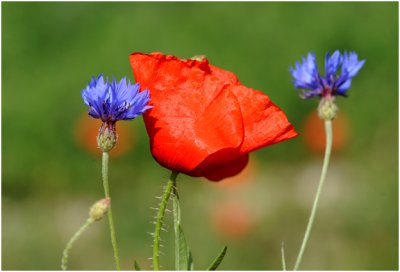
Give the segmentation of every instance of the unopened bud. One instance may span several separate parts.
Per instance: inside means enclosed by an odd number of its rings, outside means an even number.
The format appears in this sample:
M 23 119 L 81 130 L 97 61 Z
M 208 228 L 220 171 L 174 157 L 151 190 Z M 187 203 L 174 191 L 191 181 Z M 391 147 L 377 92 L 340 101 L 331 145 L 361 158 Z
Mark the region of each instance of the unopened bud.
M 191 60 L 202 61 L 206 59 L 206 56 L 204 55 L 196 55 L 190 58 Z
M 328 97 L 323 97 L 319 103 L 318 112 L 319 117 L 324 120 L 333 120 L 336 116 L 338 109 L 338 108 L 334 101 L 334 97 L 330 96 Z
M 115 124 L 109 123 L 104 122 L 101 127 L 99 133 L 97 137 L 97 142 L 99 147 L 103 152 L 107 152 L 111 150 L 116 144 L 117 140 L 117 137 L 115 128 Z
M 108 211 L 111 204 L 111 199 L 107 197 L 108 198 L 104 198 L 98 201 L 94 204 L 92 206 L 90 209 L 89 215 L 90 217 L 91 218 L 96 221 L 101 220 Z

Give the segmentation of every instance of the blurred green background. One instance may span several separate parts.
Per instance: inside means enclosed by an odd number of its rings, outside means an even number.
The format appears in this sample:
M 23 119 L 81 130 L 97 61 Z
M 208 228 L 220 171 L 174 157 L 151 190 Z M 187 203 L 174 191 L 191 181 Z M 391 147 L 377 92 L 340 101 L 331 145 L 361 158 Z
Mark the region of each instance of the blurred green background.
M 62 250 L 69 238 L 86 219 L 89 206 L 102 196 L 100 157 L 88 149 L 89 141 L 93 141 L 98 125 L 91 123 L 80 95 L 91 76 L 100 74 L 133 77 L 128 58 L 129 53 L 159 51 L 185 58 L 204 53 L 212 64 L 234 72 L 245 85 L 265 92 L 284 111 L 302 136 L 255 152 L 245 173 L 235 179 L 217 184 L 183 175 L 179 177 L 184 229 L 193 253 L 196 269 L 205 269 L 224 245 L 228 245 L 228 253 L 220 268 L 224 270 L 281 270 L 280 247 L 284 240 L 288 266 L 292 267 L 302 239 L 320 171 L 322 156 L 315 143 L 324 136 L 308 118 L 318 104 L 317 99 L 306 101 L 300 100 L 290 81 L 289 67 L 310 51 L 315 51 L 321 68 L 326 51 L 341 50 L 354 50 L 367 62 L 353 82 L 348 98 L 337 98 L 340 110 L 337 122 L 345 123 L 335 131 L 341 141 L 335 149 L 310 242 L 304 256 L 303 269 L 373 270 L 398 269 L 398 2 L 320 3 L 213 3 L 209 2 L 197 3 L 48 3 L 2 2 L 2 268 L 8 270 L 59 270 Z M 111 158 L 110 172 L 111 192 L 123 269 L 132 270 L 134 258 L 146 269 L 150 269 L 151 239 L 153 211 L 169 173 L 155 162 L 151 156 L 142 117 L 132 122 L 121 123 L 127 130 L 120 134 L 121 150 Z M 114 269 L 107 223 L 104 219 L 96 224 L 77 242 L 70 255 L 69 269 Z M 161 263 L 164 269 L 173 269 L 173 230 L 163 233 L 164 245 Z M 306 135 L 317 136 L 307 142 Z M 167 215 L 167 223 L 171 223 L 171 215 Z

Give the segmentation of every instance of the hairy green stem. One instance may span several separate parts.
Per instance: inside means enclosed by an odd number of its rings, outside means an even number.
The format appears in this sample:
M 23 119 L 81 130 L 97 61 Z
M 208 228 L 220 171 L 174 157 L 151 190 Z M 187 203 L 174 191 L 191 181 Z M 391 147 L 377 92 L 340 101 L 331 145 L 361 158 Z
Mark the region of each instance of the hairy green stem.
M 180 251 L 180 239 L 176 237 L 180 237 L 179 232 L 181 216 L 180 212 L 179 201 L 179 196 L 177 188 L 176 177 L 173 181 L 173 206 L 174 224 L 175 244 L 175 270 L 181 270 L 180 267 L 180 258 L 181 260 Z
M 326 177 L 327 170 L 328 168 L 331 151 L 332 145 L 332 120 L 325 120 L 326 142 L 325 153 L 322 170 L 318 187 L 307 226 L 300 250 L 295 263 L 294 270 L 298 270 L 300 264 L 302 259 L 305 248 L 306 247 L 314 220 L 320 196 Z
M 119 257 L 117 244 L 115 230 L 113 221 L 112 210 L 111 206 L 110 205 L 108 212 L 108 218 L 110 233 L 112 246 L 113 248 L 114 258 L 116 269 L 117 270 L 121 270 L 120 265 L 120 261 Z M 109 153 L 107 152 L 103 152 L 102 155 L 102 173 L 104 192 L 106 197 L 110 198 L 109 186 L 108 181 L 108 169 Z
M 63 252 L 62 260 L 61 262 L 61 266 L 62 270 L 67 270 L 67 266 L 69 254 L 70 249 L 72 248 L 73 244 L 79 237 L 94 221 L 92 218 L 88 218 L 87 220 L 80 228 L 71 238 L 68 242 Z
M 164 191 L 159 207 L 156 219 L 156 220 L 153 243 L 153 269 L 156 270 L 160 270 L 159 259 L 160 237 L 160 232 L 163 224 L 163 220 L 168 202 L 173 188 L 174 187 L 176 178 L 178 174 L 178 172 L 172 172 L 170 177 L 165 187 Z

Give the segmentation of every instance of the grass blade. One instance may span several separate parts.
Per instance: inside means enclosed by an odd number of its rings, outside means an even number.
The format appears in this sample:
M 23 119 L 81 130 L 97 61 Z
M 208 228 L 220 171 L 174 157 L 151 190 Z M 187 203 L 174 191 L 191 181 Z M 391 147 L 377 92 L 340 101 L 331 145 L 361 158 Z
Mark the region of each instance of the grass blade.
M 218 256 L 209 267 L 207 270 L 212 271 L 216 270 L 222 261 L 225 255 L 227 250 L 227 246 L 225 246 L 221 252 L 220 252 Z

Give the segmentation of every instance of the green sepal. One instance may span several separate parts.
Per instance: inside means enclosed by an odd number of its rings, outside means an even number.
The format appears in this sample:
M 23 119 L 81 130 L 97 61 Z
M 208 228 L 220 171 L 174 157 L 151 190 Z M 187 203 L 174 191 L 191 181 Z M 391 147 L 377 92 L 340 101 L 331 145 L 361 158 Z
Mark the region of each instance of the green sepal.
M 137 261 L 135 259 L 134 262 L 134 267 L 136 271 L 140 271 L 141 269 Z
M 225 255 L 227 250 L 227 246 L 225 246 L 219 254 L 218 256 L 208 268 L 207 270 L 212 271 L 216 270 L 222 261 Z

